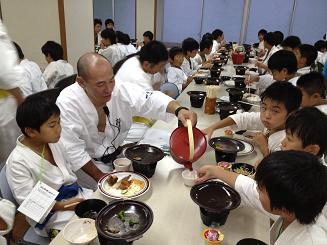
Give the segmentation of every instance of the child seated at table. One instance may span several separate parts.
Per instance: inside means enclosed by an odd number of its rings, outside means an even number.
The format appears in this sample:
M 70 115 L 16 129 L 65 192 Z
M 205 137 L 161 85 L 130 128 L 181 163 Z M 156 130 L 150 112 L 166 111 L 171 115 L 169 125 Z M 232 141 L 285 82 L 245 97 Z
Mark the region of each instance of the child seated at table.
M 321 214 L 327 200 L 327 168 L 321 163 L 317 157 L 310 153 L 297 151 L 279 151 L 271 154 L 262 160 L 256 171 L 254 179 L 225 170 L 219 166 L 207 165 L 199 169 L 197 182 L 201 182 L 213 178 L 217 178 L 227 183 L 240 194 L 242 205 L 254 208 L 271 218 L 274 222 L 270 229 L 270 244 L 279 245 L 302 244 L 308 245 L 327 244 L 327 220 L 325 215 Z
M 272 152 L 280 150 L 281 146 L 281 142 L 285 136 L 285 121 L 289 115 L 300 107 L 302 94 L 300 90 L 291 84 L 279 81 L 274 83 L 267 88 L 261 96 L 260 112 L 246 112 L 232 115 L 221 121 L 215 123 L 202 131 L 210 138 L 215 130 L 221 128 L 229 126 L 235 126 L 236 124 L 238 130 L 259 130 L 260 132 L 256 133 L 253 139 L 257 144 L 263 155 L 265 156 Z
M 321 158 L 321 162 L 325 165 L 324 157 L 324 153 L 327 149 L 327 142 L 325 137 L 327 134 L 327 116 L 315 107 L 310 107 L 306 108 L 303 108 L 291 114 L 287 119 L 285 125 L 286 136 L 282 142 L 282 150 L 292 150 L 303 151 L 311 153 Z
M 219 51 L 220 48 L 225 44 L 224 35 L 223 31 L 219 29 L 215 29 L 212 33 L 213 39 L 213 45 L 212 49 L 211 54 L 213 54 Z
M 50 102 L 48 99 L 38 95 L 31 95 L 18 107 L 16 117 L 17 123 L 23 134 L 18 137 L 16 146 L 10 155 L 7 160 L 6 176 L 13 195 L 17 202 L 21 204 L 32 190 L 35 185 L 40 181 L 51 187 L 59 192 L 55 204 L 46 221 L 40 224 L 28 218 L 26 218 L 37 234 L 44 236 L 54 237 L 74 215 L 74 207 L 85 198 L 91 195 L 92 191 L 82 188 L 76 183 L 77 179 L 76 175 L 72 172 L 68 158 L 63 144 L 59 141 L 61 132 L 60 119 L 60 111 L 56 104 Z
M 200 43 L 200 51 L 198 52 L 194 58 L 194 60 L 197 64 L 197 67 L 200 68 L 211 68 L 211 61 L 210 56 L 212 49 L 213 44 L 212 40 L 208 39 L 202 39 Z
M 178 87 L 179 93 L 180 93 L 192 82 L 193 78 L 192 76 L 187 76 L 181 67 L 182 63 L 183 63 L 184 57 L 182 49 L 178 47 L 174 47 L 169 50 L 170 67 L 168 69 L 167 74 L 167 78 L 168 82 L 173 83 Z
M 321 110 L 323 113 L 327 114 L 327 102 L 325 98 L 326 98 L 326 88 L 322 74 L 315 72 L 311 72 L 300 77 L 297 82 L 297 87 L 299 87 L 302 93 L 302 100 L 301 107 L 312 107 L 314 106 Z
M 301 45 L 301 41 L 299 37 L 297 36 L 289 36 L 285 38 L 281 44 L 281 47 L 285 50 L 286 50 L 290 51 L 295 52 L 293 51 Z
M 315 42 L 314 46 L 317 50 L 317 57 L 315 61 L 316 64 L 319 63 L 323 66 L 325 63 L 327 59 L 327 52 L 326 54 L 327 48 L 327 42 L 324 40 L 320 40 L 316 42 Z
M 270 85 L 275 81 L 287 81 L 292 83 L 293 81 L 298 79 L 298 76 L 296 76 L 297 66 L 297 61 L 296 57 L 293 52 L 285 50 L 279 50 L 271 56 L 268 62 L 268 67 L 272 74 L 267 74 L 260 76 L 251 76 L 247 79 L 246 83 L 258 82 L 257 84 L 258 94 L 260 94 Z
M 199 44 L 195 39 L 191 38 L 186 38 L 188 39 L 183 40 L 182 44 L 182 48 L 184 56 L 183 62 L 181 66 L 181 67 L 188 77 L 196 73 L 197 69 L 198 68 L 196 63 L 193 59 L 196 55 L 199 48 Z
M 297 73 L 299 76 L 302 75 L 306 74 L 312 71 L 312 66 L 313 66 L 318 54 L 318 53 L 315 47 L 311 45 L 307 44 L 302 44 L 293 52 L 295 53 L 297 60 L 297 69 L 298 67 Z M 296 84 L 294 81 L 293 85 L 296 86 Z

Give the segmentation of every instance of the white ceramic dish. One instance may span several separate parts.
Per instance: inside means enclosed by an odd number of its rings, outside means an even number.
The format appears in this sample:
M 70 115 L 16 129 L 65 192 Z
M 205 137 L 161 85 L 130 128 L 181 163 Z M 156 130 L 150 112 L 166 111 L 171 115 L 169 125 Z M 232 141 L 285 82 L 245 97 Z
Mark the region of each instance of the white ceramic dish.
M 243 95 L 244 100 L 250 103 L 257 103 L 261 101 L 261 99 L 259 95 L 246 93 Z
M 98 183 L 98 186 L 100 193 L 110 198 L 115 199 L 134 199 L 139 197 L 143 195 L 148 191 L 150 187 L 150 183 L 147 177 L 141 174 L 128 171 L 122 171 L 120 172 L 116 172 L 110 173 L 101 178 Z M 130 180 L 134 180 L 130 187 L 126 190 L 122 190 L 118 188 L 122 179 L 128 176 L 129 175 L 131 175 Z M 112 186 L 110 186 L 108 182 L 110 175 L 116 176 L 119 180 Z
M 240 141 L 244 144 L 245 147 L 244 150 L 237 153 L 238 156 L 244 156 L 252 154 L 254 151 L 254 146 L 249 142 L 238 139 Z
M 235 81 L 233 80 L 227 80 L 223 82 L 225 83 L 224 84 L 228 87 L 235 87 Z
M 63 238 L 71 244 L 79 245 L 83 245 L 88 244 L 92 241 L 97 237 L 97 232 L 95 224 L 95 220 L 87 218 L 80 218 L 82 219 L 77 219 L 73 220 L 66 224 L 66 225 L 63 230 Z

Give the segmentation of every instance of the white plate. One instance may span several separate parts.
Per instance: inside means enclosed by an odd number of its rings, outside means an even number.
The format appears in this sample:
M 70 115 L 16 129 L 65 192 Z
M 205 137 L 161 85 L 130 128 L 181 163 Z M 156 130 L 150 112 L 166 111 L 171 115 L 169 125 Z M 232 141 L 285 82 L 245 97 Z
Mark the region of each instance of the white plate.
M 222 101 L 229 102 L 229 96 L 222 96 L 218 98 L 221 100 Z
M 245 146 L 244 150 L 237 153 L 238 156 L 243 156 L 248 155 L 254 152 L 254 146 L 250 143 L 249 142 L 237 139 L 237 140 L 241 141 L 244 145 Z
M 235 87 L 235 81 L 233 80 L 227 80 L 223 82 L 225 83 L 224 84 L 228 87 Z
M 148 178 L 141 174 L 129 171 L 123 171 L 119 172 L 116 172 L 110 173 L 101 178 L 98 183 L 98 187 L 100 192 L 104 195 L 111 198 L 116 199 L 133 199 L 141 196 L 146 193 L 149 189 L 150 185 Z M 128 176 L 129 175 L 131 175 L 130 180 L 136 179 L 139 183 L 140 180 L 143 185 L 141 186 L 139 185 L 134 183 L 128 188 L 126 192 L 122 190 L 118 189 L 121 179 Z M 111 174 L 118 177 L 118 179 L 117 183 L 112 186 L 111 187 L 107 181 Z
M 245 93 L 243 96 L 244 100 L 251 103 L 257 103 L 261 101 L 261 100 L 260 96 L 255 94 L 251 94 Z

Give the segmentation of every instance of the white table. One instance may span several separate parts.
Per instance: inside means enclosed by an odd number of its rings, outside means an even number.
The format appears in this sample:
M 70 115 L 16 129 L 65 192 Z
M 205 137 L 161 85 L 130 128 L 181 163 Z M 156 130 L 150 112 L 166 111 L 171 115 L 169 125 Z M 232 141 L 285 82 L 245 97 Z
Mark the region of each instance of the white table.
M 183 170 L 183 166 L 177 163 L 169 156 L 161 160 L 158 164 L 154 176 L 150 179 L 151 185 L 151 189 L 147 194 L 139 199 L 150 206 L 154 214 L 154 220 L 152 225 L 142 238 L 134 242 L 135 245 L 195 245 L 205 244 L 200 234 L 205 227 L 202 223 L 199 208 L 190 197 L 190 188 L 184 185 L 181 174 Z M 259 239 L 269 244 L 269 218 L 253 209 L 240 207 L 235 210 L 231 211 L 225 225 L 218 228 L 224 233 L 225 237 L 223 244 L 228 245 L 235 245 L 241 238 L 251 237 Z M 193 82 L 187 88 L 179 97 L 178 100 L 182 105 L 190 108 L 198 114 L 198 122 L 197 127 L 202 129 L 219 119 L 219 115 L 206 115 L 203 111 L 204 107 L 199 109 L 190 107 L 189 97 L 186 92 L 192 90 L 205 90 L 205 85 L 198 85 Z M 205 164 L 215 164 L 215 154 L 213 149 L 208 146 L 207 151 L 193 166 L 196 169 Z M 154 125 L 153 128 L 172 132 L 177 126 L 177 119 L 168 124 L 158 120 Z M 246 156 L 237 158 L 236 162 L 246 162 L 252 164 L 262 157 L 256 146 L 256 153 Z M 50 243 L 54 245 L 63 245 L 69 244 L 62 239 L 62 232 Z M 231 74 L 234 70 L 231 65 L 227 65 L 223 75 Z M 96 190 L 94 197 L 109 201 L 109 200 Z M 223 130 L 216 130 L 213 136 L 223 136 Z M 221 89 L 220 95 L 225 94 L 225 89 Z

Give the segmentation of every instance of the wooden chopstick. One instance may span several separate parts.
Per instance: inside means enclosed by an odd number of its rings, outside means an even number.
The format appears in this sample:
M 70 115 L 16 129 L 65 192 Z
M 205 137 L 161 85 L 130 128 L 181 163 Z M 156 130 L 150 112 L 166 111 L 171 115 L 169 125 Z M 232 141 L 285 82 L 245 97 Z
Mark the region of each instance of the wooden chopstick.
M 66 208 L 74 206 L 80 203 L 81 202 L 73 202 L 75 203 L 68 204 L 63 207 Z

